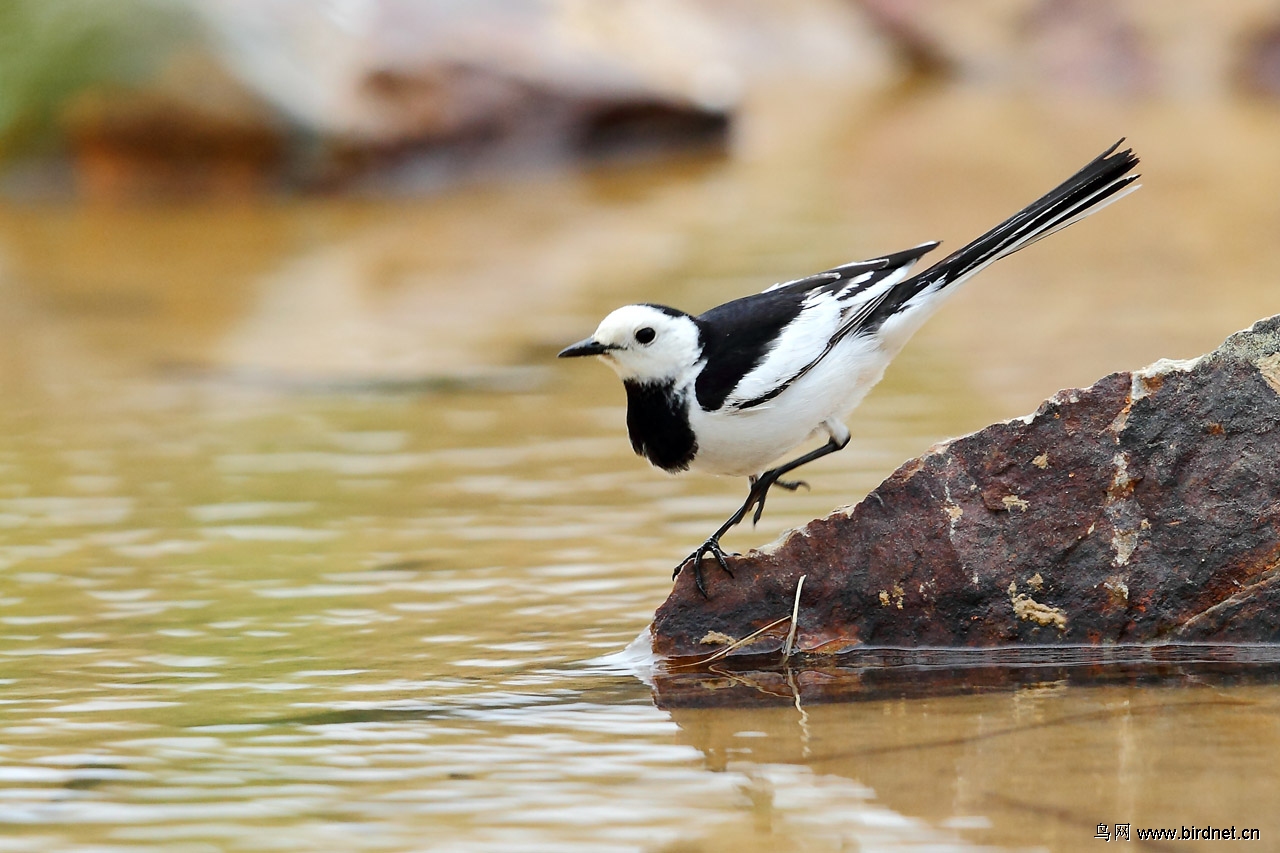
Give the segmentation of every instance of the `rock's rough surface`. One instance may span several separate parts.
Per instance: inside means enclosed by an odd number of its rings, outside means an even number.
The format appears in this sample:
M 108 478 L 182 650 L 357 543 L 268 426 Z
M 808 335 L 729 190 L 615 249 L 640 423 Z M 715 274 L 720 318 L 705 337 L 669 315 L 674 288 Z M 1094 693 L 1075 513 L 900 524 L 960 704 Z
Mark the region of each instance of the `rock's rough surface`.
M 703 600 L 684 571 L 652 623 L 655 652 L 667 657 L 705 657 L 791 613 L 797 582 L 804 574 L 794 648 L 805 653 L 833 653 L 860 646 L 947 646 L 1280 641 L 1280 318 L 1279 314 L 1229 338 L 1217 351 L 1188 362 L 1161 361 L 1139 372 L 1110 374 L 1088 389 L 1062 391 L 1027 418 L 1001 423 L 944 444 L 904 465 L 855 507 L 838 510 L 788 535 L 775 549 L 733 559 L 734 579 L 717 570 L 706 571 L 710 600 Z M 784 647 L 789 619 L 729 652 L 736 655 L 772 653 Z

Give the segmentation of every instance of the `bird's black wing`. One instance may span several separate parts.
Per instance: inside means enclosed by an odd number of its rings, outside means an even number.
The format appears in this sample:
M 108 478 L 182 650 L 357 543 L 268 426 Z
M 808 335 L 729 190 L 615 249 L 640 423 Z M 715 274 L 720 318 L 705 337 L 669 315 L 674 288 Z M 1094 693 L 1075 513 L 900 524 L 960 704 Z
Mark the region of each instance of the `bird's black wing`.
M 939 245 L 938 241 L 929 241 L 908 249 L 871 259 L 849 263 L 807 277 L 773 285 L 763 292 L 768 293 L 781 290 L 806 294 L 814 292 L 828 292 L 850 298 L 866 290 L 896 272 L 912 266 L 916 261 Z
M 829 342 L 829 334 L 836 332 L 849 310 L 865 300 L 865 293 L 887 278 L 901 278 L 915 261 L 938 244 L 929 243 L 871 260 L 846 264 L 812 276 L 775 285 L 764 291 L 720 305 L 697 317 L 705 365 L 695 384 L 698 403 L 706 411 L 718 410 L 727 403 L 737 408 L 762 395 L 774 396 L 795 379 L 795 371 L 822 355 Z M 800 341 L 789 340 L 787 356 L 779 360 L 776 345 L 786 331 L 807 311 L 811 313 L 816 306 L 837 307 L 828 331 Z M 748 399 L 736 399 L 743 380 L 751 376 L 751 393 Z

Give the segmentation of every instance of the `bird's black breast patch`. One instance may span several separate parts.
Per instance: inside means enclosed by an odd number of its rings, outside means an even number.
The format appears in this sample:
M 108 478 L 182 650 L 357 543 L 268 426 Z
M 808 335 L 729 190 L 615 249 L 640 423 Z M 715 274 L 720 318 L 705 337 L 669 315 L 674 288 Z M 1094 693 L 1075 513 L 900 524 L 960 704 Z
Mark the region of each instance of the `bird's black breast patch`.
M 697 451 L 697 442 L 688 419 L 685 397 L 674 390 L 674 383 L 642 383 L 632 380 L 624 380 L 628 401 L 627 426 L 633 450 L 656 466 L 670 472 L 684 471 L 688 468 Z

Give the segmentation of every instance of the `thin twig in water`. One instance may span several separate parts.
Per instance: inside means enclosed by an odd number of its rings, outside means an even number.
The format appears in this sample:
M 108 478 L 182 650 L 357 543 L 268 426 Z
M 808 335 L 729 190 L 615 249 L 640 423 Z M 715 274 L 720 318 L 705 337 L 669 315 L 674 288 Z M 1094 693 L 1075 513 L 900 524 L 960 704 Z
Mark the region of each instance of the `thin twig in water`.
M 794 706 L 798 713 L 802 747 L 802 757 L 806 758 L 810 757 L 810 735 L 808 714 L 802 704 L 800 692 L 793 673 L 788 662 L 784 661 L 784 667 L 788 685 L 791 691 Z
M 702 665 L 725 656 L 740 647 L 749 643 L 760 635 L 788 621 L 788 617 L 783 617 L 766 625 L 743 638 L 728 645 L 705 658 L 683 664 L 673 664 L 668 668 L 682 668 Z
M 801 591 L 807 575 L 802 575 L 798 580 L 794 598 L 793 608 L 790 619 L 790 628 L 783 649 L 783 658 L 785 659 L 791 656 L 798 625 L 798 614 L 800 603 Z

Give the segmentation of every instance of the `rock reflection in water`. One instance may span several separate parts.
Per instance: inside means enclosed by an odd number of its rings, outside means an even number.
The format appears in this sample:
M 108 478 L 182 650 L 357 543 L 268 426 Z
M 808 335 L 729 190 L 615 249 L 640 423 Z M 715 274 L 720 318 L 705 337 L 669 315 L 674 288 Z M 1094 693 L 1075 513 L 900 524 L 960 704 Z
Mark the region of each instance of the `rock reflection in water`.
M 1270 802 L 1273 786 L 1236 781 L 1274 778 L 1270 763 L 1278 746 L 1280 654 L 1274 647 L 1170 647 L 1143 649 L 1024 649 L 999 652 L 871 650 L 854 662 L 812 670 L 752 671 L 718 666 L 707 672 L 657 675 L 654 695 L 681 729 L 680 741 L 699 748 L 711 769 L 733 773 L 791 765 L 818 778 L 836 778 L 867 792 L 863 798 L 924 826 L 960 830 L 968 842 L 1020 847 L 1030 841 L 1054 850 L 1081 850 L 1099 823 L 1150 826 L 1205 824 L 1261 827 L 1263 839 L 1280 830 Z M 786 794 L 766 787 L 765 799 Z

